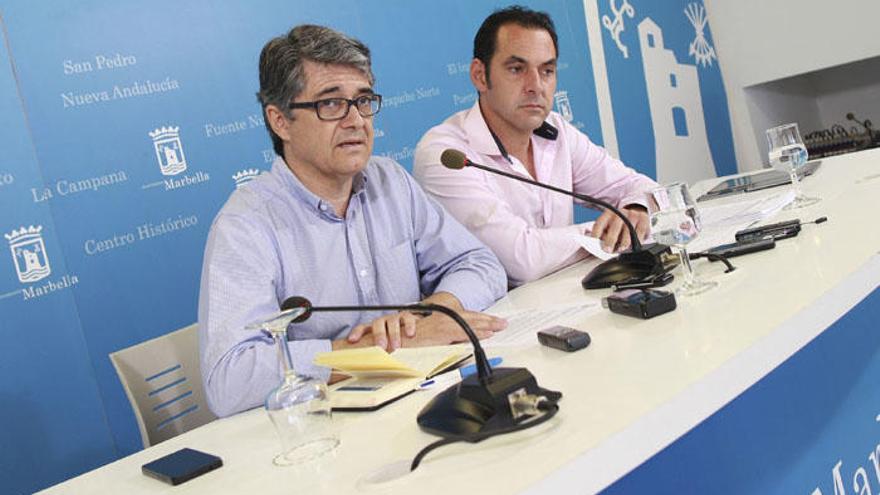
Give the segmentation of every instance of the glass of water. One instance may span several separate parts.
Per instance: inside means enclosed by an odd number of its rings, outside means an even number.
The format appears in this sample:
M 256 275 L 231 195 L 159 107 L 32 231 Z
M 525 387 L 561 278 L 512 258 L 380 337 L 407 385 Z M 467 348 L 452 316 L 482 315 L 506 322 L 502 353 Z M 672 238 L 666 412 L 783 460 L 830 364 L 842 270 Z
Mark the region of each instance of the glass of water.
M 701 220 L 695 203 L 686 184 L 682 183 L 674 183 L 654 190 L 650 193 L 650 203 L 655 203 L 657 208 L 651 213 L 650 217 L 653 235 L 656 242 L 674 247 L 678 251 L 684 273 L 684 281 L 676 290 L 676 295 L 685 296 L 691 296 L 696 295 L 718 286 L 718 282 L 701 280 L 695 276 L 686 247 L 699 233 L 701 229 Z
M 265 407 L 278 433 L 282 447 L 281 451 L 273 460 L 274 465 L 287 466 L 304 463 L 334 450 L 340 443 L 338 434 L 334 430 L 331 419 L 331 407 L 327 385 L 323 380 L 297 375 L 294 369 L 287 340 L 287 326 L 305 311 L 303 308 L 293 308 L 277 314 L 247 328 L 264 330 L 273 336 L 278 354 L 281 382 L 267 397 Z
M 769 162 L 775 168 L 789 173 L 795 198 L 785 209 L 795 209 L 807 207 L 819 202 L 821 198 L 804 196 L 800 187 L 798 172 L 806 163 L 808 159 L 808 153 L 799 133 L 798 124 L 792 123 L 768 129 L 766 133 L 769 144 Z

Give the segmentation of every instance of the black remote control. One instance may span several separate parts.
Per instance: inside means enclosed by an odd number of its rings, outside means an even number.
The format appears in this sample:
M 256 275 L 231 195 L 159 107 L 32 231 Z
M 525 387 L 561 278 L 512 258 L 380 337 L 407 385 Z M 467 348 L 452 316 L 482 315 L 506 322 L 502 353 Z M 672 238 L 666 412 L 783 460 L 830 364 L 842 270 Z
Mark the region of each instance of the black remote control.
M 774 248 L 776 243 L 774 238 L 762 238 L 757 240 L 747 241 L 745 240 L 734 243 L 717 246 L 706 251 L 707 254 L 719 255 L 728 258 L 734 257 L 755 252 Z M 716 259 L 709 258 L 710 261 L 720 261 Z
M 796 236 L 801 231 L 801 223 L 799 219 L 782 222 L 741 230 L 735 234 L 735 239 L 739 242 L 744 242 L 765 239 L 769 239 L 778 240 Z

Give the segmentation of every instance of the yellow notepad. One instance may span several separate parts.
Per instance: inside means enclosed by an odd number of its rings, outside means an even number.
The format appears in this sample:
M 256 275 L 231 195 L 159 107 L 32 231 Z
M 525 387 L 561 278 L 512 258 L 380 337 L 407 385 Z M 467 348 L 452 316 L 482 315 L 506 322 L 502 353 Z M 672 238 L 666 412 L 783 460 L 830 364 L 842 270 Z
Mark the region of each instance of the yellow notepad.
M 314 359 L 314 364 L 332 368 L 343 373 L 358 377 L 395 377 L 428 378 L 446 369 L 471 355 L 471 350 L 465 346 L 442 346 L 407 348 L 398 349 L 389 355 L 382 347 L 370 347 L 341 350 L 317 354 Z
M 472 352 L 470 346 L 464 345 L 398 349 L 390 354 L 378 347 L 349 349 L 317 354 L 314 360 L 315 365 L 326 366 L 353 377 L 330 386 L 330 396 L 332 407 L 337 410 L 374 410 L 412 392 L 420 382 L 461 364 L 471 356 Z

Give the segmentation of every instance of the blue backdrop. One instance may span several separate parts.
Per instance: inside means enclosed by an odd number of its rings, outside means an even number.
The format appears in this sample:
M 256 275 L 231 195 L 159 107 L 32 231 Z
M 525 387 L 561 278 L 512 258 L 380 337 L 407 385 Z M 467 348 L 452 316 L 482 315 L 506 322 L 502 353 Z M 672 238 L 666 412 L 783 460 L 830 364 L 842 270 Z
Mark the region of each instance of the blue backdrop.
M 235 2 L 158 0 L 145 4 L 92 0 L 73 3 L 5 0 L 0 8 L 5 39 L 0 49 L 0 107 L 6 123 L 0 138 L 0 227 L 10 254 L 0 256 L 0 330 L 4 343 L 0 352 L 0 422 L 0 477 L 14 493 L 42 488 L 141 448 L 136 422 L 107 354 L 195 322 L 203 247 L 212 218 L 235 187 L 234 176 L 267 169 L 274 157 L 256 99 L 258 54 L 264 42 L 300 23 L 322 23 L 363 39 L 373 50 L 377 89 L 384 97 L 384 108 L 377 118 L 376 153 L 392 157 L 411 169 L 414 145 L 429 127 L 474 103 L 475 94 L 468 77 L 473 35 L 483 18 L 502 3 L 459 0 L 437 3 L 390 0 L 380 2 L 281 0 Z M 584 10 L 581 0 L 537 0 L 524 3 L 552 14 L 560 36 L 559 88 L 566 90 L 572 121 L 598 143 L 603 143 L 591 53 Z M 654 175 L 653 148 L 644 146 L 651 131 L 643 76 L 611 61 L 611 32 L 602 28 L 621 156 L 648 175 Z M 718 63 L 701 70 L 700 88 L 718 173 L 735 172 L 729 120 Z M 688 1 L 642 1 L 635 22 L 647 11 L 665 28 L 669 45 L 683 61 L 694 30 L 681 13 Z M 638 44 L 630 43 L 637 58 Z

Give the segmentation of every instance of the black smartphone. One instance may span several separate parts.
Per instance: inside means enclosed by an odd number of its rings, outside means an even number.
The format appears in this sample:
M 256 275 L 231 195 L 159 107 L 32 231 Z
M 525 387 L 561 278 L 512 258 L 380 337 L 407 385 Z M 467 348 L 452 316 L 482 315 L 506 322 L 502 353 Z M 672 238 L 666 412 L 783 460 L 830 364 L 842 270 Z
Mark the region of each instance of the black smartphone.
M 222 461 L 220 457 L 192 449 L 185 448 L 155 460 L 142 466 L 143 474 L 173 485 L 178 485 L 222 466 Z
M 714 254 L 723 256 L 729 258 L 751 253 L 775 248 L 775 239 L 771 238 L 748 241 L 741 241 L 734 243 L 716 246 L 706 251 L 709 254 Z M 709 260 L 713 262 L 719 260 L 711 258 Z
M 543 345 L 568 352 L 572 352 L 587 347 L 591 341 L 589 334 L 569 327 L 561 326 L 558 325 L 547 329 L 539 331 L 537 334 L 539 342 Z

